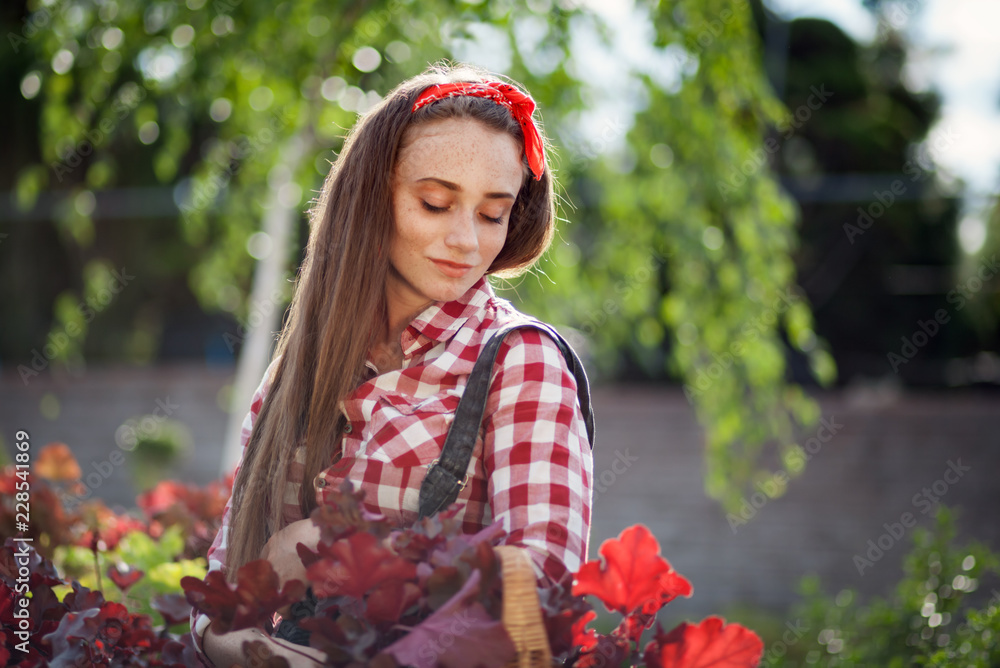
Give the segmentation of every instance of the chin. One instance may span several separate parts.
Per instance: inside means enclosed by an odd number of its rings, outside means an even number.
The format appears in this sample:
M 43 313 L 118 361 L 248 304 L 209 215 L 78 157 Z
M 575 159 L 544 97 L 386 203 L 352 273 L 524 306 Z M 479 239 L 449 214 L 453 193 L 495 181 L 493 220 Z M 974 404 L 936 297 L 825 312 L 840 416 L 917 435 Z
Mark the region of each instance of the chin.
M 449 284 L 435 286 L 435 288 L 427 292 L 427 296 L 436 301 L 447 302 L 453 301 L 460 298 L 474 285 L 476 281 L 463 280 L 460 282 L 457 281 Z

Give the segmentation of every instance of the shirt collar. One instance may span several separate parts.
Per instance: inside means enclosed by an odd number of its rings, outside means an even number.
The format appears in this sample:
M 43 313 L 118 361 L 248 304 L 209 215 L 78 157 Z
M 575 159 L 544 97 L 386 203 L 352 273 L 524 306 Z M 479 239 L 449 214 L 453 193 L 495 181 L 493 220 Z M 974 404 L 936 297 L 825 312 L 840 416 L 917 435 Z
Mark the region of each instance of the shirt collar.
M 489 300 L 495 298 L 495 293 L 484 275 L 464 294 L 458 299 L 448 302 L 434 302 L 412 320 L 403 334 L 401 342 L 404 354 L 411 354 L 419 345 L 419 335 L 436 342 L 447 341 L 474 315 L 485 307 Z

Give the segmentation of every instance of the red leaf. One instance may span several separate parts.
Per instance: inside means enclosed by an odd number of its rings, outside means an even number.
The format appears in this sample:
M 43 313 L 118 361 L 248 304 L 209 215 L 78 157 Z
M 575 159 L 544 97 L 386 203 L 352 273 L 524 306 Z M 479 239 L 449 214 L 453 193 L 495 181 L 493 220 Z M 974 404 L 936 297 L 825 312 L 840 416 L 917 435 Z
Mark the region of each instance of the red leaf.
M 40 477 L 55 481 L 73 481 L 78 480 L 82 477 L 81 469 L 67 444 L 54 442 L 43 447 L 34 463 L 34 470 Z
M 695 625 L 684 622 L 666 635 L 660 629 L 644 650 L 644 659 L 648 668 L 748 668 L 757 666 L 763 652 L 763 643 L 755 633 L 737 624 L 725 625 L 723 618 L 712 616 Z
M 596 643 L 596 637 L 593 630 L 586 629 L 586 624 L 596 616 L 591 604 L 584 598 L 572 595 L 568 586 L 559 585 L 539 590 L 539 601 L 553 655 L 562 655 L 572 651 L 574 647 L 589 647 Z
M 311 518 L 320 527 L 321 543 L 330 544 L 357 531 L 375 533 L 381 538 L 385 537 L 391 529 L 389 524 L 384 516 L 370 512 L 364 506 L 363 500 L 365 495 L 363 490 L 354 491 L 351 479 L 345 478 L 337 491 L 327 490 L 323 504 L 312 511 Z
M 333 660 L 349 660 L 349 655 L 345 653 L 343 648 L 350 646 L 351 642 L 341 626 L 329 617 L 319 616 L 315 617 L 308 617 L 298 622 L 302 629 L 310 632 L 310 646 L 320 650 Z
M 204 580 L 189 576 L 182 578 L 181 583 L 188 601 L 194 607 L 219 621 L 221 633 L 259 625 L 272 616 L 274 612 L 285 605 L 302 599 L 307 585 L 299 580 L 289 580 L 279 592 L 279 578 L 269 561 L 261 559 L 249 562 L 237 571 L 237 582 L 235 586 L 229 584 L 221 571 L 211 571 Z
M 310 565 L 306 570 L 316 596 L 320 598 L 341 595 L 362 599 L 366 593 L 387 582 L 402 582 L 416 578 L 416 566 L 382 545 L 377 537 L 367 532 L 359 532 L 342 539 L 329 546 L 320 543 L 318 549 L 322 559 Z
M 194 641 L 190 633 L 181 635 L 177 640 L 170 640 L 165 643 L 162 652 L 161 657 L 164 663 L 168 666 L 186 666 L 199 665 L 200 661 L 198 654 L 194 646 Z
M 438 535 L 433 537 L 417 533 L 411 530 L 403 530 L 397 534 L 394 539 L 393 546 L 397 554 L 412 561 L 419 562 L 427 561 L 431 552 L 445 542 L 446 536 Z
M 18 543 L 13 537 L 7 536 L 0 552 L 0 578 L 6 579 L 11 588 L 16 588 L 17 579 L 23 577 L 20 569 L 27 567 L 30 574 L 29 588 L 33 590 L 42 585 L 48 586 L 64 584 L 52 562 L 38 553 L 30 543 Z
M 173 480 L 165 480 L 160 482 L 151 489 L 137 496 L 136 501 L 137 505 L 152 519 L 179 503 L 184 505 L 191 492 L 184 484 Z
M 460 591 L 464 583 L 465 579 L 456 566 L 437 566 L 425 580 L 424 585 L 427 592 L 427 605 L 432 610 L 436 610 L 446 603 L 456 594 Z
M 413 583 L 394 580 L 380 586 L 368 596 L 365 618 L 374 623 L 387 622 L 398 622 L 402 613 L 418 601 L 422 593 L 419 587 Z
M 113 550 L 124 536 L 131 531 L 146 531 L 146 524 L 127 515 L 119 515 L 99 501 L 88 503 L 82 511 L 86 516 L 86 523 L 90 528 L 76 539 L 75 544 L 97 550 Z
M 440 665 L 446 668 L 466 668 L 471 665 L 483 668 L 501 668 L 516 655 L 516 649 L 500 621 L 493 620 L 480 603 L 475 600 L 479 590 L 480 571 L 476 570 L 471 575 L 460 592 L 447 603 L 418 625 L 408 634 L 385 649 L 400 665 L 410 665 L 416 668 L 435 668 Z
M 188 621 L 191 613 L 191 606 L 182 594 L 170 593 L 172 594 L 161 594 L 153 597 L 151 604 L 152 608 L 161 614 L 165 623 L 168 627 Z
M 582 651 L 580 656 L 574 664 L 575 668 L 605 668 L 611 666 L 620 666 L 625 659 L 631 656 L 631 646 L 626 639 L 613 636 L 603 635 L 598 635 L 592 649 Z
M 655 616 L 645 614 L 641 612 L 635 612 L 635 613 L 625 616 L 617 627 L 612 631 L 612 635 L 620 637 L 634 642 L 637 646 L 645 629 L 650 628 L 655 620 Z
M 113 564 L 108 567 L 108 576 L 121 591 L 123 594 L 144 575 L 144 571 L 132 567 L 126 564 Z
M 58 659 L 55 665 L 74 665 L 82 650 L 87 657 L 86 665 L 108 665 L 115 656 L 131 655 L 136 656 L 150 647 L 155 636 L 148 618 L 143 615 L 131 615 L 123 604 L 107 601 L 99 607 L 76 612 L 69 612 L 64 616 L 56 630 L 49 635 L 54 657 Z
M 475 534 L 464 534 L 459 531 L 448 537 L 444 544 L 433 551 L 428 560 L 433 565 L 452 565 L 461 556 L 473 548 L 484 546 L 491 549 L 487 550 L 492 554 L 492 545 L 496 545 L 506 534 L 502 520 L 498 520 Z M 451 530 L 449 524 L 456 520 L 446 519 L 443 528 L 447 531 Z
M 67 593 L 63 600 L 69 611 L 81 611 L 93 608 L 98 608 L 104 604 L 105 600 L 101 591 L 97 590 L 93 591 L 81 585 L 77 581 L 73 581 L 72 584 L 73 591 Z
M 594 629 L 585 629 L 588 623 L 597 617 L 597 613 L 591 610 L 579 618 L 572 626 L 572 645 L 587 650 L 593 649 L 597 644 L 598 640 Z
M 644 525 L 635 525 L 624 530 L 618 538 L 604 541 L 599 551 L 606 562 L 602 565 L 599 560 L 592 560 L 582 565 L 575 577 L 572 591 L 574 595 L 592 594 L 601 600 L 609 611 L 617 611 L 624 615 L 639 611 L 645 614 L 653 614 L 677 596 L 690 596 L 693 589 L 687 580 L 672 570 L 670 564 L 661 556 L 658 542 Z

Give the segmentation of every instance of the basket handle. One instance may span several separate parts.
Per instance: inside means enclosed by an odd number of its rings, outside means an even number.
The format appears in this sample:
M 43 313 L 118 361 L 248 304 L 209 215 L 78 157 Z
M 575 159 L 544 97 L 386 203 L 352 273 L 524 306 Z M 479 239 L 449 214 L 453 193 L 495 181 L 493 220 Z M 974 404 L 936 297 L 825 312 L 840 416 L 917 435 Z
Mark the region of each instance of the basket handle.
M 503 587 L 502 624 L 517 648 L 517 658 L 508 664 L 507 668 L 551 668 L 552 657 L 538 599 L 535 571 L 530 557 L 523 548 L 511 545 L 500 545 L 494 549 L 501 562 Z

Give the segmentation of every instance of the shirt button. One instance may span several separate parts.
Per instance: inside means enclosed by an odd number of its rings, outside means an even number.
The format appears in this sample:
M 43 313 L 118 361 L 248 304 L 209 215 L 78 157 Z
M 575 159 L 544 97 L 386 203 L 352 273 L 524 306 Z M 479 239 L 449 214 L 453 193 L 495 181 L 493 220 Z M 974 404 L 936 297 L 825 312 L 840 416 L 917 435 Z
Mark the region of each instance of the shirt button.
M 344 429 L 345 433 L 349 434 L 353 432 L 353 427 L 351 423 L 347 423 Z
M 321 477 L 316 483 L 317 487 L 322 489 L 326 487 L 327 483 L 326 479 Z

